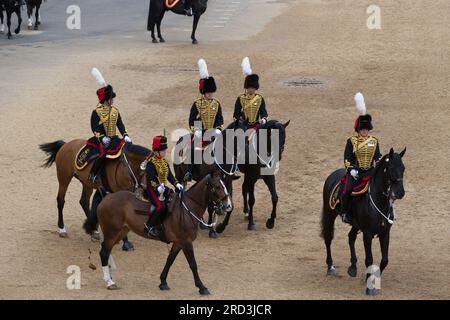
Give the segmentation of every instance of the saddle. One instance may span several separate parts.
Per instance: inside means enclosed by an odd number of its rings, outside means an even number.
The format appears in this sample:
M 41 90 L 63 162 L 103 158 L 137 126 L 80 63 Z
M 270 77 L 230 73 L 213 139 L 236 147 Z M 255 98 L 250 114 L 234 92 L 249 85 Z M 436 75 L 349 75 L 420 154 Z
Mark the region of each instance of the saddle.
M 137 195 L 134 200 L 133 202 L 133 206 L 136 214 L 140 215 L 144 215 L 148 216 L 152 215 L 155 209 L 154 205 L 148 200 L 142 197 Z M 171 213 L 173 210 L 174 205 L 176 201 L 175 200 L 176 195 L 174 191 L 170 189 L 170 192 L 166 201 L 167 214 Z
M 80 171 L 86 168 L 89 163 L 95 160 L 104 156 L 109 159 L 114 159 L 118 158 L 122 154 L 125 143 L 123 139 L 112 139 L 110 146 L 105 150 L 102 145 L 91 141 L 94 139 L 89 139 L 84 146 L 80 148 L 75 158 L 75 165 L 76 169 Z
M 344 187 L 347 181 L 347 175 L 346 175 L 334 186 L 330 195 L 329 202 L 329 204 L 330 208 L 334 210 L 341 200 L 340 200 L 342 196 L 344 189 Z M 371 179 L 371 176 L 367 176 L 362 178 L 360 183 L 355 186 L 351 194 L 352 197 L 355 197 L 363 195 L 367 192 L 369 187 L 369 183 Z

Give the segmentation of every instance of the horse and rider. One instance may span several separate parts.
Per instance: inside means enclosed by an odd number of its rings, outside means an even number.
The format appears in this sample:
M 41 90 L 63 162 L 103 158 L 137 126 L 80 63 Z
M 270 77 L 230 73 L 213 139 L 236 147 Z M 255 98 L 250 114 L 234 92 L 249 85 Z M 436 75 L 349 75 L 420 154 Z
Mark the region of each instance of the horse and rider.
M 388 258 L 390 231 L 395 219 L 394 201 L 403 198 L 405 194 L 403 179 L 405 168 L 402 159 L 406 152 L 406 148 L 398 154 L 391 148 L 389 152 L 383 156 L 381 154 L 378 139 L 368 133 L 373 129 L 371 114 L 367 114 L 364 98 L 360 92 L 355 97 L 356 106 L 360 114 L 354 124 L 355 135 L 347 140 L 344 153 L 344 164 L 345 168 L 336 170 L 326 179 L 323 190 L 322 233 L 327 253 L 327 275 L 336 275 L 336 271 L 331 254 L 331 245 L 334 235 L 334 223 L 337 216 L 342 215 L 343 222 L 350 224 L 351 229 L 348 235 L 351 258 L 351 263 L 347 271 L 352 278 L 357 276 L 357 260 L 355 244 L 358 233 L 360 230 L 363 235 L 365 253 L 366 279 L 371 276 L 370 268 L 373 264 L 372 241 L 374 237 L 378 236 L 380 244 L 382 257 L 379 269 L 382 274 L 388 263 Z M 369 296 L 377 293 L 377 288 L 367 287 L 366 292 Z

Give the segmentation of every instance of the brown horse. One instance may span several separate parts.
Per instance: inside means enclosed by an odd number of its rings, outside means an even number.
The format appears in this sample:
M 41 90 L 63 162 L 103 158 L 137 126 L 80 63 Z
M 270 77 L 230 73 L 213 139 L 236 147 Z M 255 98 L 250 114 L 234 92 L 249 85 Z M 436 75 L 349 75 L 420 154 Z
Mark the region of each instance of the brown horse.
M 101 245 L 100 255 L 104 279 L 107 289 L 118 289 L 111 277 L 111 273 L 116 267 L 110 251 L 114 246 L 130 229 L 135 233 L 147 239 L 159 240 L 173 244 L 165 266 L 160 276 L 161 283 L 158 287 L 162 290 L 169 290 L 166 279 L 170 268 L 181 249 L 183 251 L 193 273 L 195 284 L 199 289 L 199 293 L 203 295 L 209 294 L 208 290 L 203 284 L 199 277 L 192 243 L 197 238 L 198 224 L 205 224 L 202 218 L 209 203 L 213 203 L 217 208 L 218 213 L 223 214 L 232 209 L 231 198 L 218 172 L 213 172 L 195 184 L 187 191 L 175 196 L 172 192 L 172 198 L 168 203 L 169 212 L 163 223 L 164 236 L 160 239 L 147 236 L 144 231 L 144 223 L 148 220 L 148 216 L 136 213 L 143 204 L 143 201 L 136 198 L 134 193 L 127 191 L 122 191 L 107 195 L 99 205 L 97 211 L 97 217 L 103 233 L 104 239 Z M 85 230 L 89 235 L 96 227 L 96 220 L 93 216 L 89 216 L 84 225 Z
M 51 143 L 41 144 L 40 149 L 45 152 L 48 156 L 43 166 L 50 167 L 55 161 L 57 170 L 57 176 L 59 184 L 57 199 L 59 236 L 64 238 L 68 236 L 67 232 L 64 226 L 63 215 L 63 211 L 67 189 L 73 177 L 75 177 L 82 183 L 82 194 L 79 202 L 87 217 L 90 211 L 89 200 L 94 190 L 100 187 L 99 183 L 94 184 L 87 179 L 93 163 L 88 164 L 84 169 L 78 170 L 75 164 L 75 159 L 79 151 L 85 144 L 87 140 L 78 139 L 66 143 L 60 140 Z M 134 177 L 139 177 L 141 173 L 140 165 L 152 151 L 140 146 L 127 144 L 124 148 L 124 153 L 126 153 L 126 159 L 123 155 L 116 159 L 107 159 L 105 166 L 105 175 L 107 178 L 108 189 L 112 192 L 116 192 L 122 190 L 134 190 L 137 186 Z M 101 196 L 98 190 L 94 197 L 92 209 L 101 201 Z M 92 235 L 95 240 L 99 239 L 98 233 L 94 230 Z M 124 249 L 131 244 L 125 238 L 124 243 Z M 131 168 L 133 173 L 132 175 L 129 168 Z

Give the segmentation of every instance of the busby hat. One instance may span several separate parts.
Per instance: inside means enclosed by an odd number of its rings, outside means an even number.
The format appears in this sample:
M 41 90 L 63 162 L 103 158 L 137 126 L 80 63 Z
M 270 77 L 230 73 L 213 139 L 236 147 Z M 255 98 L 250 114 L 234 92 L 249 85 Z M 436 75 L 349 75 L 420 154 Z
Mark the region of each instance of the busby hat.
M 354 128 L 356 132 L 358 132 L 363 129 L 372 130 L 373 128 L 371 121 L 372 123 L 372 118 L 370 114 L 367 114 L 367 112 L 363 95 L 359 92 L 355 95 L 355 96 L 356 107 L 360 115 L 355 121 Z
M 243 71 L 244 76 L 246 76 L 244 83 L 244 88 L 246 89 L 251 88 L 255 88 L 257 91 L 259 88 L 259 77 L 258 75 L 253 73 L 251 67 L 250 62 L 248 57 L 245 57 L 242 62 L 241 66 Z
M 202 95 L 209 92 L 216 92 L 217 88 L 214 77 L 209 76 L 209 74 L 206 62 L 204 59 L 199 59 L 198 64 L 200 76 L 199 85 L 199 90 Z
M 98 84 L 98 85 L 102 87 L 96 91 L 97 95 L 100 102 L 100 103 L 104 103 L 104 102 L 116 97 L 116 94 L 113 89 L 111 85 L 107 85 L 102 75 L 98 69 L 94 67 L 91 71 L 91 75 L 95 78 Z
M 167 149 L 168 148 L 167 143 L 167 137 L 163 136 L 156 136 L 153 138 L 152 147 L 153 151 L 157 152 L 158 151 L 162 151 Z

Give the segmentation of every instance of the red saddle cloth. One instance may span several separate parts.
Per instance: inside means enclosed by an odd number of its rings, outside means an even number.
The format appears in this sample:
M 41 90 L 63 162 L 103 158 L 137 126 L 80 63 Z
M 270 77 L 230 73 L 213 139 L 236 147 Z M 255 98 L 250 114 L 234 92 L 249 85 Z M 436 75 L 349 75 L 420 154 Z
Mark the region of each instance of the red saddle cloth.
M 358 182 L 354 187 L 352 191 L 352 195 L 357 195 L 362 194 L 366 192 L 368 188 L 368 185 L 372 177 L 373 176 L 366 176 L 359 179 L 358 178 Z M 347 175 L 342 178 L 341 183 L 345 186 L 347 182 L 348 177 Z

